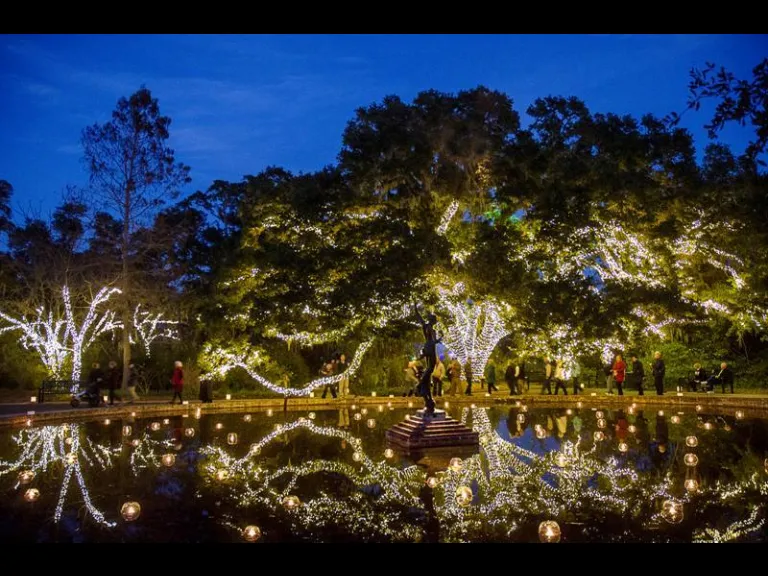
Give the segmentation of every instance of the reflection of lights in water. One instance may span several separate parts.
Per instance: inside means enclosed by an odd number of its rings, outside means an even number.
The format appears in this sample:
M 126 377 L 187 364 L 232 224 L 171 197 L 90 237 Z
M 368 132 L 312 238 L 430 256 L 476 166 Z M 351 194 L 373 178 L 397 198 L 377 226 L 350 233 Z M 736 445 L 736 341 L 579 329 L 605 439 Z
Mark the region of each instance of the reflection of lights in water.
M 384 411 L 384 406 L 382 405 L 378 405 L 377 409 L 380 413 Z
M 24 499 L 28 502 L 34 502 L 38 500 L 40 496 L 39 490 L 35 488 L 31 488 L 26 491 L 24 495 Z
M 363 415 L 367 415 L 368 411 L 368 409 L 366 408 L 361 408 L 360 413 Z
M 230 445 L 236 445 L 238 442 L 238 437 L 237 433 L 229 433 L 227 436 L 227 443 Z
M 392 449 L 388 448 L 384 450 L 384 456 L 389 459 L 393 457 L 394 456 L 394 452 Z
M 455 497 L 456 503 L 460 506 L 465 507 L 470 505 L 472 501 L 473 495 L 471 488 L 465 486 L 461 486 L 456 490 Z
M 153 431 L 159 431 L 161 426 L 159 422 L 152 422 L 150 426 L 150 429 Z
M 620 442 L 618 445 L 618 450 L 623 453 L 628 451 L 628 444 L 624 442 Z
M 308 418 L 311 420 L 313 420 L 317 417 L 316 416 L 315 412 L 311 412 L 308 414 Z
M 601 418 L 602 419 L 598 419 L 597 424 L 598 428 L 602 428 L 601 429 L 605 428 L 607 424 L 606 420 Z
M 662 505 L 662 517 L 668 522 L 674 524 L 681 523 L 684 517 L 683 504 L 674 500 L 665 500 Z
M 130 436 L 132 433 L 132 427 L 127 425 L 125 426 L 124 426 L 122 430 L 122 434 L 125 436 Z
M 578 408 L 582 408 L 583 406 L 583 402 L 579 401 L 576 403 L 576 407 Z
M 679 416 L 675 415 L 673 415 L 670 420 L 671 420 L 671 423 L 675 424 L 679 424 L 681 420 Z
M 740 420 L 744 418 L 744 412 L 740 410 L 737 410 L 735 414 L 736 419 Z
M 229 477 L 229 473 L 228 470 L 224 469 L 218 469 L 215 474 L 215 478 L 219 481 L 223 481 L 227 479 Z
M 372 429 L 376 427 L 376 420 L 372 418 L 367 420 L 367 426 Z
M 252 420 L 252 416 L 251 414 L 247 414 L 243 416 L 243 420 L 246 422 L 250 422 Z
M 659 410 L 661 411 L 657 411 L 659 412 L 657 413 L 659 417 L 664 417 L 665 414 L 663 410 Z
M 105 419 L 104 421 L 104 425 L 109 426 L 111 424 L 111 420 L 109 419 Z
M 30 470 L 26 470 L 19 473 L 18 480 L 19 484 L 24 485 L 29 483 L 33 480 L 35 476 L 35 472 Z
M 139 518 L 141 511 L 141 505 L 137 502 L 127 502 L 122 505 L 120 512 L 125 521 L 128 522 L 134 521 Z
M 215 424 L 215 429 L 218 430 L 222 430 L 224 426 L 223 427 L 223 423 L 219 423 L 221 422 Z
M 357 408 L 356 404 L 352 404 L 350 407 L 350 409 L 354 411 L 354 410 L 358 409 Z
M 360 413 L 355 413 L 353 418 L 355 419 L 353 420 L 360 421 L 362 418 L 362 414 Z
M 284 497 L 283 504 L 284 507 L 289 510 L 293 510 L 299 507 L 301 503 L 297 496 L 292 495 L 285 498 Z
M 161 461 L 163 465 L 167 467 L 171 467 L 175 464 L 175 460 L 176 458 L 174 454 L 169 453 L 162 455 Z
M 571 409 L 567 409 L 566 412 L 567 415 L 571 415 L 573 414 L 573 410 Z
M 524 423 L 526 418 L 524 414 L 518 414 L 517 417 L 517 422 L 522 423 Z
M 555 458 L 555 461 L 558 467 L 565 467 L 567 463 L 567 457 L 562 453 L 558 453 Z
M 603 432 L 598 430 L 599 431 L 595 431 L 593 436 L 595 442 L 599 442 L 604 440 L 605 436 Z
M 255 542 L 260 539 L 262 534 L 260 528 L 254 525 L 249 525 L 244 528 L 242 532 L 242 537 L 248 542 Z
M 131 441 L 131 445 L 134 447 L 138 447 L 140 444 L 140 440 L 136 438 Z
M 413 408 L 414 405 L 413 402 L 409 401 L 407 404 L 408 409 L 409 408 Z
M 557 522 L 553 521 L 544 521 L 539 526 L 539 537 L 541 542 L 546 543 L 556 543 L 560 541 L 561 535 L 561 531 Z
M 715 427 L 714 426 L 711 422 L 708 422 L 704 423 L 704 428 L 707 430 L 711 430 Z
M 190 438 L 194 437 L 195 433 L 195 432 L 194 428 L 193 428 L 189 427 L 191 428 L 186 428 L 184 433 L 186 437 Z
M 163 419 L 162 424 L 166 426 L 170 424 L 170 420 L 166 418 L 167 419 Z
M 636 433 L 637 429 L 636 430 L 636 426 L 632 425 L 631 424 L 628 428 L 628 432 L 632 434 Z
M 522 412 L 526 413 L 527 411 L 528 413 L 528 409 L 527 405 L 522 405 L 520 408 Z
M 692 467 L 697 465 L 699 461 L 699 459 L 697 455 L 692 453 L 687 453 L 684 457 L 684 461 L 686 465 L 687 466 Z
M 463 463 L 461 459 L 462 458 L 454 457 L 449 462 L 449 469 L 450 469 L 455 472 L 459 472 L 462 468 Z
M 272 417 L 273 415 L 273 411 L 272 409 L 268 409 L 266 414 L 267 414 L 268 417 Z
M 696 447 L 698 444 L 698 440 L 696 436 L 691 435 L 691 436 L 686 437 L 686 445 L 690 447 Z
M 684 485 L 686 490 L 690 492 L 695 492 L 698 490 L 699 486 L 699 482 L 695 479 L 686 479 Z
M 358 462 L 360 462 L 362 459 L 362 453 L 355 451 L 352 456 L 353 461 Z
M 696 405 L 696 407 L 695 407 L 697 412 L 701 412 L 703 409 L 704 408 L 700 405 Z
M 438 486 L 439 482 L 439 481 L 436 477 L 432 476 L 431 476 L 427 478 L 426 483 L 429 487 L 433 489 Z

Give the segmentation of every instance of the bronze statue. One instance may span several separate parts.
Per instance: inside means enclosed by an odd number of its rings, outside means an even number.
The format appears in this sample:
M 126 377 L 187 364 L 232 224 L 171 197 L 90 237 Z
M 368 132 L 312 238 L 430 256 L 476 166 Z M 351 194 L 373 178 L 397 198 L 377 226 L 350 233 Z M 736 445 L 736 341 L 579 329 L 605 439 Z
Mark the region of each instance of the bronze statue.
M 430 415 L 434 414 L 435 410 L 435 403 L 432 397 L 431 390 L 431 377 L 436 365 L 437 352 L 436 346 L 442 339 L 442 337 L 438 338 L 434 327 L 437 322 L 436 316 L 432 313 L 428 314 L 426 322 L 418 311 L 416 305 L 414 305 L 414 311 L 421 325 L 425 340 L 425 344 L 422 350 L 421 358 L 425 358 L 427 363 L 426 369 L 422 375 L 417 390 L 417 394 L 423 397 L 425 402 L 425 414 Z

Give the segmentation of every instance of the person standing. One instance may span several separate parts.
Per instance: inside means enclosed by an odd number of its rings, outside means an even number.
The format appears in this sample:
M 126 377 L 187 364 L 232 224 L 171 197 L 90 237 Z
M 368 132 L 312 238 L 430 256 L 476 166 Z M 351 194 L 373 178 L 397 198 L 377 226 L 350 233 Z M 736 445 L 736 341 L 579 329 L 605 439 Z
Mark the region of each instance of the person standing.
M 445 375 L 445 366 L 440 357 L 437 357 L 435 367 L 433 371 L 432 376 L 433 396 L 442 396 L 443 388 L 443 384 L 442 382 Z
M 659 350 L 654 353 L 654 361 L 652 364 L 652 372 L 657 395 L 663 395 L 663 389 L 665 373 L 665 364 L 662 358 L 662 354 Z
M 562 388 L 566 396 L 567 394 L 567 388 L 565 384 L 565 378 L 563 362 L 562 360 L 556 360 L 555 363 L 554 377 L 555 385 L 555 395 L 558 395 L 559 389 Z
M 174 405 L 177 396 L 181 405 L 183 403 L 182 396 L 183 387 L 184 383 L 183 366 L 182 362 L 177 360 L 174 364 L 174 370 L 170 382 L 174 392 L 174 394 L 170 403 Z
M 621 354 L 617 354 L 616 359 L 614 363 L 612 368 L 613 374 L 616 384 L 618 391 L 618 395 L 623 395 L 623 386 L 625 378 L 626 372 L 626 363 L 624 362 Z
M 498 391 L 498 388 L 496 386 L 496 369 L 494 361 L 490 358 L 487 363 L 484 371 L 484 375 L 487 386 L 487 390 L 490 395 L 494 391 Z
M 702 368 L 700 363 L 694 363 L 694 373 L 693 380 L 689 384 L 689 391 L 696 392 L 700 386 L 702 391 L 706 391 L 707 385 L 708 375 L 706 370 Z
M 100 367 L 100 364 L 97 362 L 92 364 L 92 368 L 87 378 L 88 388 L 98 396 L 100 396 L 100 387 L 104 379 L 104 374 Z
M 526 365 L 525 361 L 521 359 L 515 368 L 515 376 L 517 383 L 517 393 L 522 394 L 524 390 L 527 391 L 529 390 L 529 384 L 527 380 L 526 369 Z
M 609 361 L 604 364 L 604 373 L 606 378 L 607 394 L 612 395 L 613 393 L 613 362 L 609 360 Z
M 472 381 L 472 369 L 471 358 L 468 357 L 466 362 L 464 366 L 465 376 L 467 383 L 467 387 L 465 391 L 465 395 L 471 395 Z
M 545 360 L 545 376 L 542 387 L 541 394 L 544 394 L 545 390 L 550 396 L 552 393 L 551 386 L 551 382 L 553 375 L 553 365 L 551 360 L 548 356 Z
M 510 392 L 510 395 L 517 395 L 518 393 L 516 389 L 516 368 L 512 361 L 509 361 L 505 371 L 504 376 L 505 382 L 509 388 Z
M 348 366 L 346 362 L 346 357 L 343 353 L 338 356 L 338 361 L 336 365 L 337 374 L 341 374 L 341 378 L 339 382 L 339 396 L 343 398 L 347 397 L 349 393 L 349 378 L 347 374 Z
M 320 370 L 320 377 L 331 379 L 334 375 L 334 361 L 330 361 L 324 364 Z M 335 382 L 328 382 L 324 387 L 322 395 L 322 398 L 325 399 L 327 395 L 328 391 L 330 391 L 332 398 L 336 399 L 337 397 L 336 385 Z
M 129 373 L 127 385 L 127 389 L 130 396 L 130 400 L 128 400 L 128 403 L 133 404 L 139 397 L 136 392 L 137 381 L 138 379 L 135 368 L 135 366 L 132 362 L 129 366 Z
M 110 361 L 108 366 L 109 370 L 107 377 L 109 392 L 109 404 L 110 406 L 114 404 L 115 391 L 121 387 L 122 383 L 121 371 L 118 370 L 117 362 L 113 361 Z
M 573 383 L 573 394 L 578 395 L 580 388 L 580 384 L 579 379 L 581 372 L 581 367 L 578 360 L 574 360 L 574 363 L 571 376 Z
M 449 377 L 451 385 L 449 392 L 450 395 L 460 395 L 460 388 L 461 372 L 462 368 L 460 363 L 457 358 L 453 358 L 449 365 Z
M 643 387 L 644 373 L 644 369 L 642 364 L 636 355 L 631 356 L 632 364 L 632 375 L 636 386 L 638 391 L 638 395 L 644 395 Z

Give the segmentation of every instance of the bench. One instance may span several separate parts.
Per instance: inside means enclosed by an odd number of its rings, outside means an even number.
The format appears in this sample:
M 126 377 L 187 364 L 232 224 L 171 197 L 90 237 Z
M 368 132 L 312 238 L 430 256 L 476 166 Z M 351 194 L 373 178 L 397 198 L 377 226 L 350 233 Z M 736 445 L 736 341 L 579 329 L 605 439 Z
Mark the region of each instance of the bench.
M 70 395 L 82 385 L 79 381 L 67 380 L 44 380 L 39 388 L 38 397 L 38 403 L 43 404 L 47 395 Z

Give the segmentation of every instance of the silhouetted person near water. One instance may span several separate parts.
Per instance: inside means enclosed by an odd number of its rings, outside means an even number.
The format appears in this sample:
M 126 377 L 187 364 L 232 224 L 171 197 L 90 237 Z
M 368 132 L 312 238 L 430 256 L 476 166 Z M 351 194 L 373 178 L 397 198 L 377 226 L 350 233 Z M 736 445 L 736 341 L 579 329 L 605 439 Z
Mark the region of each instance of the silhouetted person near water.
M 664 380 L 665 374 L 665 364 L 662 358 L 661 352 L 657 351 L 654 354 L 654 361 L 652 365 L 652 372 L 657 395 L 663 395 Z
M 643 389 L 644 369 L 642 363 L 638 359 L 637 355 L 633 355 L 631 359 L 632 361 L 632 378 L 633 378 L 638 391 L 638 395 L 644 395 Z

